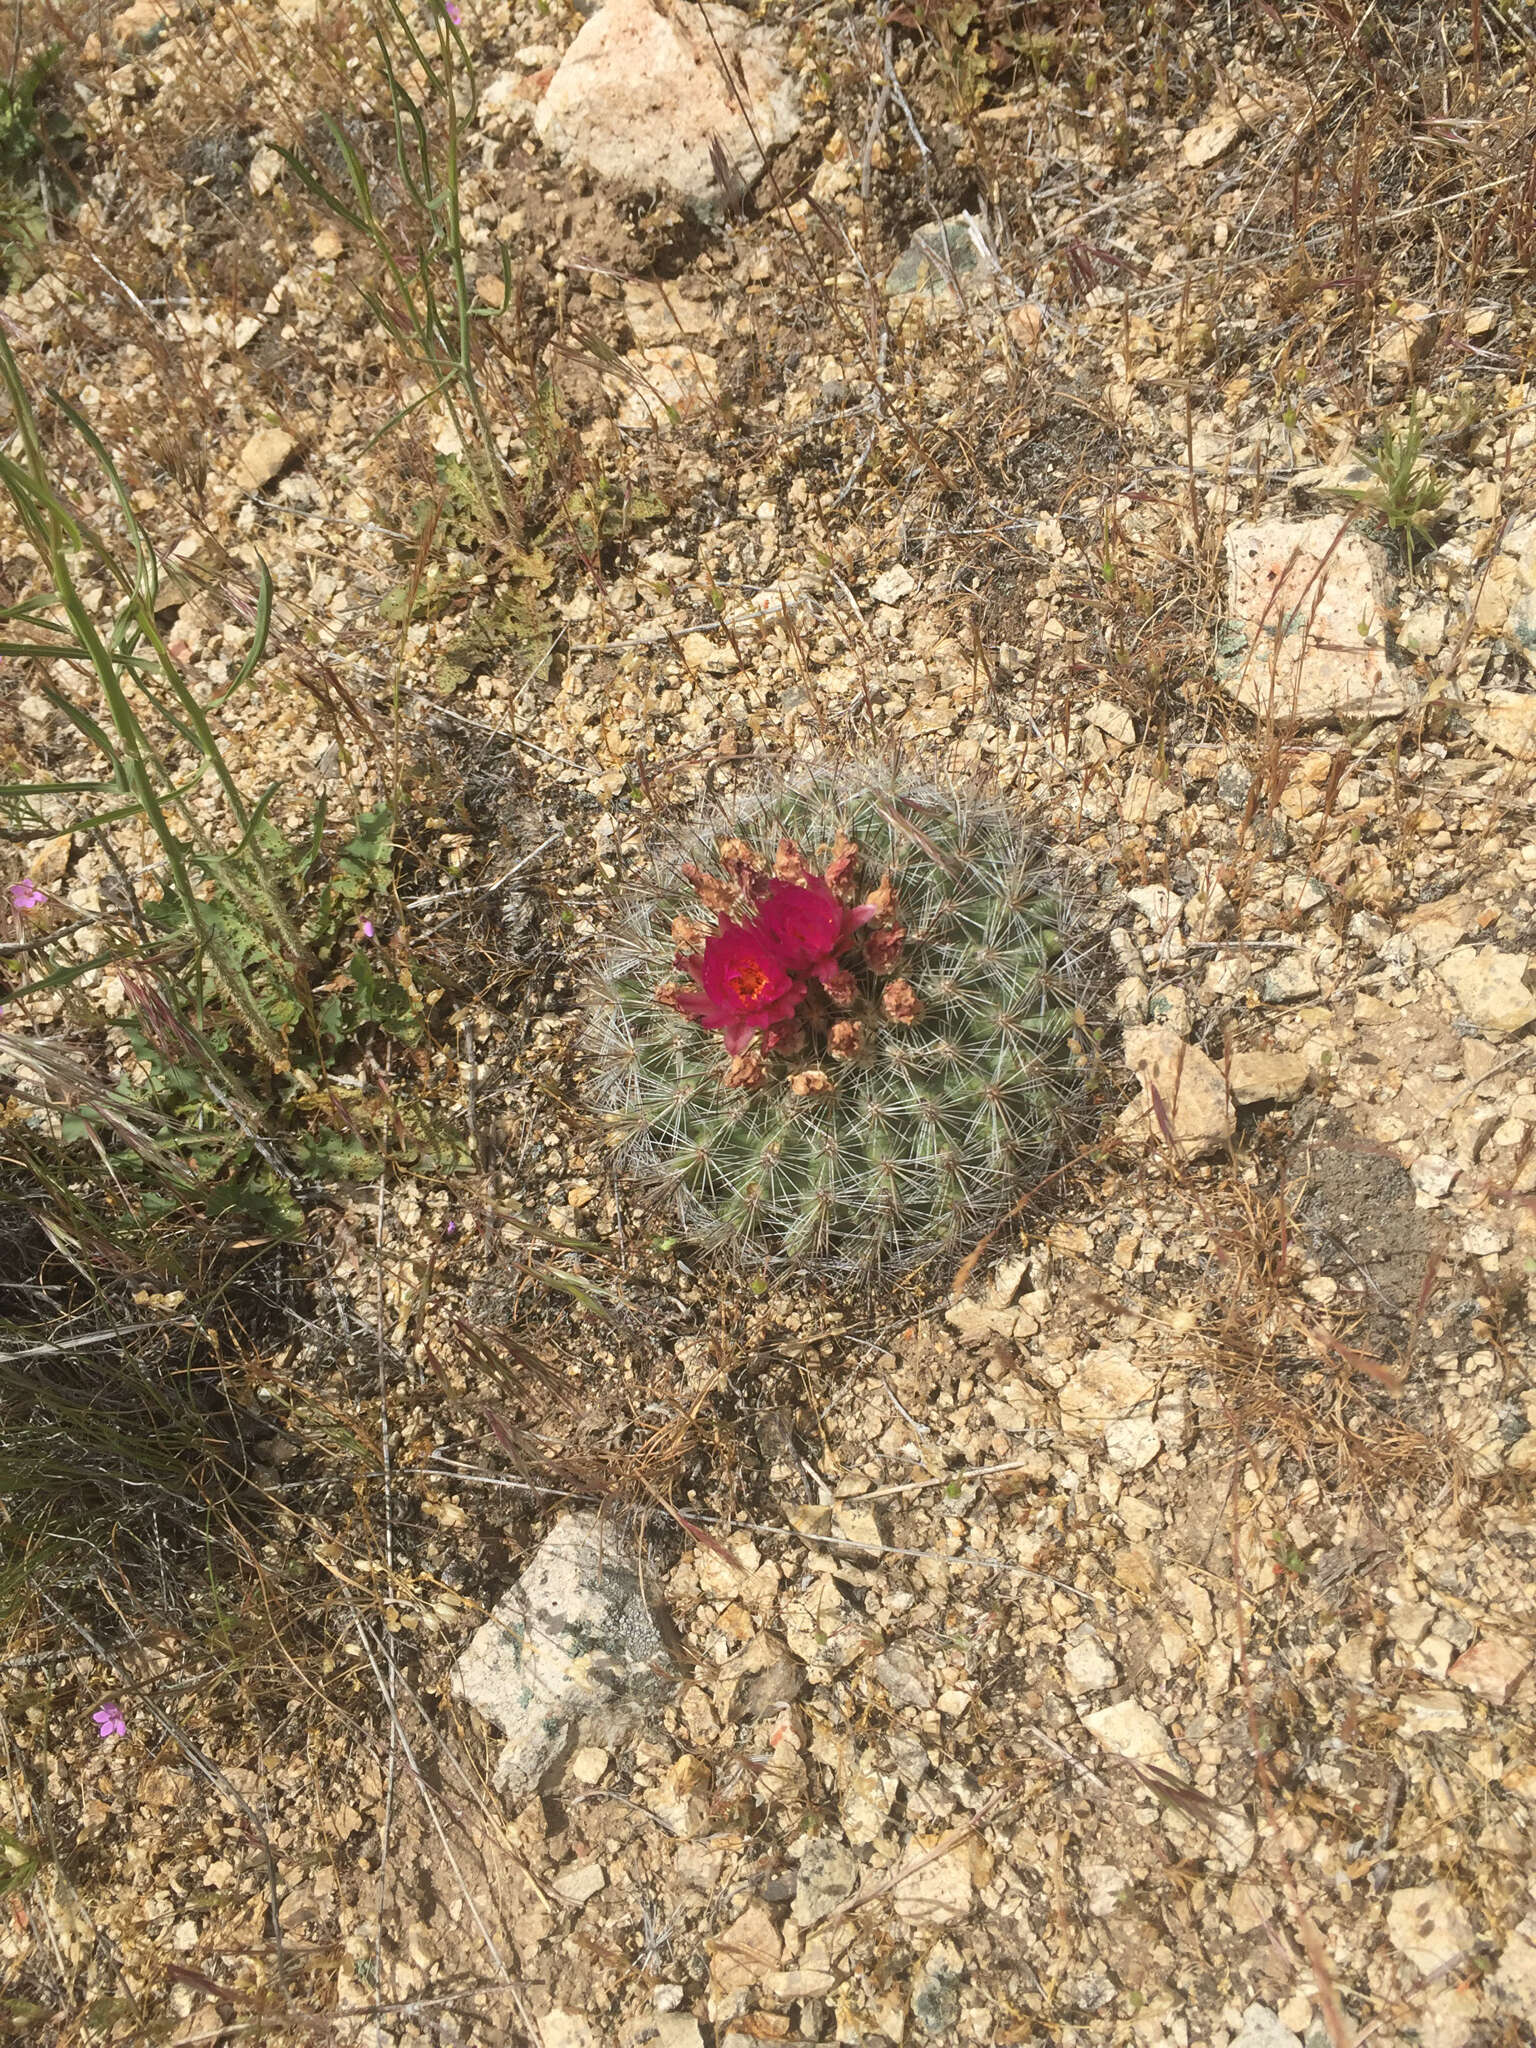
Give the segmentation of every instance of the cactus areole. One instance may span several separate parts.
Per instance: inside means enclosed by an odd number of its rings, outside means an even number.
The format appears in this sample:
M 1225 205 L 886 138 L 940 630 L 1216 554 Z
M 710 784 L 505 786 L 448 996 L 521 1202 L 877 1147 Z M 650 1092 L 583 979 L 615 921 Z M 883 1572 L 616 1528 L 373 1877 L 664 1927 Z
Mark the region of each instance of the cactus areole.
M 737 1257 L 834 1267 L 852 1275 L 943 1256 L 1000 1219 L 1053 1159 L 1084 1083 L 1084 973 L 1061 889 L 1004 808 L 891 774 L 823 770 L 742 801 L 728 833 L 700 837 L 687 858 L 662 867 L 610 947 L 595 1049 L 602 1090 L 626 1135 L 628 1164 L 661 1187 L 689 1234 Z

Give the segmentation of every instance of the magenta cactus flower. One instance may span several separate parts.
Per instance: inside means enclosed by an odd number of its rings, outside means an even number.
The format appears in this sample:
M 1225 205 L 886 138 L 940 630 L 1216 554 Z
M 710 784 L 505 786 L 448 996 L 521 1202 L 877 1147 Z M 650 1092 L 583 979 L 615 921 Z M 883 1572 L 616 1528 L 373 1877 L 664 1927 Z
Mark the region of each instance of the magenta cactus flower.
M 758 927 L 725 921 L 696 956 L 677 955 L 676 965 L 699 983 L 697 990 L 679 989 L 672 998 L 676 1008 L 706 1029 L 721 1031 L 727 1053 L 741 1054 L 759 1030 L 788 1021 L 806 994 L 805 982 L 792 976 L 770 936 Z
M 758 927 L 775 946 L 787 970 L 825 980 L 841 971 L 840 955 L 848 949 L 860 927 L 875 918 L 875 910 L 867 905 L 854 909 L 843 904 L 824 880 L 812 877 L 800 883 L 777 881 L 770 884 L 757 918 Z

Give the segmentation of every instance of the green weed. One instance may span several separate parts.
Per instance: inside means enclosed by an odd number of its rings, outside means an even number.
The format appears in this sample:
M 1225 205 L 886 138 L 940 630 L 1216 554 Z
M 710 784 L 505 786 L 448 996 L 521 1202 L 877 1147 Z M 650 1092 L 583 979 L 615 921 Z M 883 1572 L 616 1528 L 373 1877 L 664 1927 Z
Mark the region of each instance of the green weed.
M 43 588 L 0 610 L 0 654 L 34 667 L 36 691 L 73 731 L 81 758 L 78 772 L 0 782 L 0 825 L 12 839 L 65 832 L 114 846 L 127 829 L 148 827 L 161 861 L 130 893 L 127 858 L 112 854 L 126 901 L 87 918 L 25 882 L 11 892 L 23 935 L 0 956 L 0 977 L 14 1016 L 35 999 L 62 1005 L 75 1028 L 100 1026 L 95 1004 L 109 978 L 127 999 L 117 1023 L 129 1055 L 110 1084 L 63 1083 L 78 1098 L 59 1124 L 60 1143 L 88 1142 L 127 1176 L 183 1202 L 199 1188 L 214 1214 L 233 1202 L 255 1203 L 253 1221 L 298 1220 L 285 1189 L 305 1174 L 282 1164 L 282 1141 L 295 1134 L 308 1160 L 327 1156 L 303 1110 L 331 1101 L 320 1086 L 373 1033 L 413 1046 L 424 1032 L 426 1006 L 406 963 L 377 938 L 372 912 L 388 917 L 393 819 L 386 805 L 364 812 L 338 840 L 320 802 L 302 843 L 291 844 L 269 817 L 275 787 L 252 803 L 235 782 L 210 718 L 251 682 L 265 653 L 273 593 L 263 568 L 252 636 L 239 669 L 215 705 L 205 705 L 170 652 L 156 617 L 161 569 L 112 458 L 84 417 L 61 401 L 60 409 L 95 461 L 124 538 L 118 543 L 55 484 L 29 394 L 8 345 L 0 335 L 0 371 L 15 422 L 10 450 L 0 453 L 0 482 L 49 579 Z M 60 1077 L 58 1046 L 33 1050 L 45 1087 Z M 338 1157 L 351 1157 L 358 1118 L 346 1118 Z
M 1363 461 L 1376 481 L 1371 486 L 1344 494 L 1384 525 L 1403 550 L 1409 576 L 1413 572 L 1415 552 L 1429 552 L 1435 547 L 1435 519 L 1445 499 L 1446 487 L 1431 464 L 1421 462 L 1422 428 L 1416 412 L 1411 410 L 1402 428 L 1383 427 L 1373 446 L 1363 452 Z
M 49 180 L 49 165 L 66 169 L 80 147 L 80 132 L 68 113 L 55 102 L 54 91 L 64 46 L 55 42 L 33 53 L 25 63 L 15 63 L 8 78 L 0 81 L 0 279 L 14 287 L 35 265 L 37 250 L 47 239 L 49 216 L 68 197 L 68 181 Z

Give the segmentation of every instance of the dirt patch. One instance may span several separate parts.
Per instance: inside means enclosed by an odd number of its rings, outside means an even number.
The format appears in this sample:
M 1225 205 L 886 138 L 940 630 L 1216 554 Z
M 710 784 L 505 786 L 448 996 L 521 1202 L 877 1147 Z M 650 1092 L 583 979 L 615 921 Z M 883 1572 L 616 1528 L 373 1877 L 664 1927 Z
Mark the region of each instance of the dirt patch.
M 1292 1171 L 1305 1182 L 1295 1214 L 1322 1273 L 1338 1281 L 1340 1289 L 1361 1297 L 1360 1306 L 1367 1315 L 1399 1326 L 1414 1313 L 1434 1281 L 1436 1251 L 1445 1234 L 1435 1229 L 1432 1216 L 1417 1206 L 1415 1183 L 1391 1151 L 1363 1139 L 1340 1118 L 1318 1117 L 1290 1155 Z

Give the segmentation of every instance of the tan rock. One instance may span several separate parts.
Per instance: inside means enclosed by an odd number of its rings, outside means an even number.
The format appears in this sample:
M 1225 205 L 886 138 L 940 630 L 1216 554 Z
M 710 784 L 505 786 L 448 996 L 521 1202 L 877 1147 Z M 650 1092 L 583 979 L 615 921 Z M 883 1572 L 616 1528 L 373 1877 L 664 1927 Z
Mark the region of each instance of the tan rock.
M 1499 1965 L 1490 1979 L 1491 1989 L 1504 2007 L 1526 2022 L 1536 2022 L 1536 1913 L 1527 1915 L 1511 1934 L 1502 1952 Z
M 1296 1099 L 1306 1087 L 1311 1073 L 1304 1058 L 1294 1053 L 1254 1051 L 1233 1054 L 1228 1075 L 1232 1099 L 1245 1106 L 1258 1102 L 1288 1103 Z
M 1387 1914 L 1387 1934 L 1393 1946 L 1425 1976 L 1430 1976 L 1471 1951 L 1475 1940 L 1472 1928 L 1453 1888 L 1443 1883 L 1400 1890 L 1392 1895 Z
M 715 359 L 685 342 L 644 348 L 628 356 L 632 376 L 612 375 L 604 378 L 605 387 L 619 397 L 618 421 L 624 427 L 665 429 L 715 407 L 718 388 L 718 374 Z
M 1110 1343 L 1090 1352 L 1080 1361 L 1071 1380 L 1060 1390 L 1059 1403 L 1062 1427 L 1070 1436 L 1092 1438 L 1101 1435 L 1110 1423 L 1121 1421 L 1152 1401 L 1158 1384 L 1157 1376 L 1136 1364 L 1130 1346 Z
M 1473 926 L 1484 905 L 1470 892 L 1459 893 L 1419 907 L 1404 920 L 1404 929 L 1411 935 L 1419 963 L 1435 967 L 1454 949 Z
M 753 1901 L 733 1922 L 709 1943 L 711 1993 L 724 1998 L 735 1992 L 750 1989 L 782 1967 L 783 1953 L 780 1933 L 767 1908 L 761 1901 Z
M 953 1304 L 946 1312 L 945 1320 L 965 1345 L 981 1345 L 996 1337 L 1011 1340 L 1019 1333 L 1020 1311 L 1012 1307 L 990 1307 L 967 1300 Z M 1023 1334 L 1031 1334 L 1036 1326 L 1031 1318 L 1026 1318 L 1030 1328 Z
M 758 180 L 769 152 L 791 139 L 800 124 L 793 89 L 780 57 L 782 41 L 777 31 L 751 26 L 736 8 L 714 5 L 662 10 L 647 0 L 609 0 L 583 26 L 567 51 L 535 112 L 535 128 L 548 147 L 618 185 L 673 193 L 703 212 L 718 211 L 729 196 L 720 185 L 711 146 L 715 140 L 747 190 Z M 722 72 L 721 56 L 737 77 L 734 91 Z
M 1135 743 L 1135 726 L 1131 715 L 1121 706 L 1109 700 L 1101 699 L 1091 704 L 1083 715 L 1086 722 L 1125 747 Z
M 1428 351 L 1438 326 L 1438 316 L 1430 305 L 1415 300 L 1403 304 L 1384 321 L 1373 351 L 1373 358 L 1380 369 L 1405 375 L 1418 369 Z
M 1312 726 L 1335 720 L 1397 716 L 1417 698 L 1413 680 L 1388 659 L 1385 629 L 1391 593 L 1384 552 L 1335 514 L 1299 521 L 1234 522 L 1227 532 L 1228 614 L 1218 646 L 1217 676 L 1224 689 L 1258 718 L 1288 726 Z
M 133 0 L 131 5 L 113 17 L 111 24 L 112 37 L 117 44 L 124 47 L 131 45 L 150 46 L 159 39 L 178 10 L 177 0 Z
M 580 2013 L 564 2008 L 553 2008 L 540 2019 L 539 2028 L 541 2048 L 598 2048 L 598 2041 L 589 2021 Z
M 903 1874 L 898 1877 L 890 1895 L 897 1916 L 906 1923 L 928 1927 L 955 1925 L 968 1917 L 973 1906 L 972 1845 L 963 1840 L 935 1857 L 935 1842 L 917 1836 L 911 1844 Z
M 1245 123 L 1237 112 L 1229 109 L 1217 113 L 1185 134 L 1180 144 L 1180 155 L 1185 166 L 1194 169 L 1202 168 L 1216 161 L 1230 149 L 1244 131 Z
M 261 429 L 249 436 L 236 461 L 233 473 L 235 483 L 242 489 L 250 491 L 260 490 L 277 477 L 296 449 L 297 444 L 293 437 L 280 429 L 270 427 Z
M 691 1839 L 704 1833 L 709 1825 L 708 1799 L 712 1773 L 700 1757 L 685 1753 L 668 1768 L 658 1785 L 644 1795 L 645 1807 L 660 1819 L 676 1838 Z
M 692 296 L 675 283 L 664 286 L 634 278 L 623 286 L 625 312 L 637 347 L 663 346 L 685 340 L 713 344 L 723 339 L 720 323 L 709 303 Z
M 1492 690 L 1487 693 L 1484 703 L 1470 712 L 1470 722 L 1481 738 L 1500 751 L 1520 760 L 1536 760 L 1536 693 L 1519 693 L 1507 690 Z
M 1148 1130 L 1166 1143 L 1171 1140 L 1181 1157 L 1198 1158 L 1220 1150 L 1235 1132 L 1236 1118 L 1221 1072 L 1206 1055 L 1163 1026 L 1151 1025 L 1124 1033 L 1125 1061 L 1141 1082 L 1142 1102 Z
M 1454 995 L 1464 1016 L 1480 1031 L 1518 1032 L 1536 1018 L 1536 1000 L 1525 980 L 1529 956 L 1501 952 L 1491 945 L 1480 947 L 1465 945 L 1452 950 L 1439 965 L 1438 973 Z
M 1503 1705 L 1531 1663 L 1532 1653 L 1530 1645 L 1520 1639 L 1485 1637 L 1459 1656 L 1449 1668 L 1448 1678 L 1495 1705 Z
M 1172 1747 L 1162 1723 L 1147 1709 L 1134 1700 L 1123 1700 L 1082 1716 L 1082 1722 L 1107 1753 L 1184 1777 L 1186 1773 Z
M 599 1863 L 588 1863 L 583 1865 L 575 1865 L 559 1873 L 552 1882 L 551 1889 L 568 1905 L 578 1907 L 605 1887 L 607 1880 L 603 1866 Z

